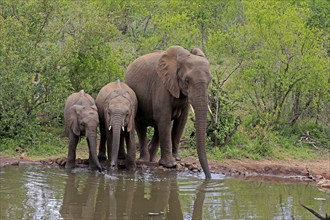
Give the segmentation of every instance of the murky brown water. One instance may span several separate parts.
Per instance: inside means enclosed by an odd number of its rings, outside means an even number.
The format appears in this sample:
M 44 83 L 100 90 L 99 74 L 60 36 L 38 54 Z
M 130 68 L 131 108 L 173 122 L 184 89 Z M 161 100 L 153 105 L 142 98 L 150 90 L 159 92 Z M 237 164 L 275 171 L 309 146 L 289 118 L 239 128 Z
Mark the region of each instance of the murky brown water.
M 330 213 L 330 194 L 321 192 L 318 188 L 301 183 L 281 184 L 268 182 L 239 180 L 218 175 L 214 175 L 212 180 L 206 182 L 201 175 L 161 171 L 144 172 L 140 171 L 129 173 L 125 171 L 109 173 L 103 175 L 83 169 L 77 169 L 69 171 L 63 169 L 47 168 L 40 166 L 9 166 L 0 169 L 0 219 L 316 219 L 313 215 L 300 206 L 300 202 L 312 208 L 321 214 Z

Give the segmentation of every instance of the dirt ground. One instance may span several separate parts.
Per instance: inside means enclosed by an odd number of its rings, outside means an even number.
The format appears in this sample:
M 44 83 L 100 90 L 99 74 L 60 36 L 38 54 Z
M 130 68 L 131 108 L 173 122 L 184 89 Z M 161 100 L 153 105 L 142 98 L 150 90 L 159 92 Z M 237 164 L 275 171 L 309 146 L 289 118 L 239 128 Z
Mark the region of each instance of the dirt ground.
M 239 160 L 235 159 L 231 160 L 223 160 L 219 162 L 213 161 L 208 161 L 211 173 L 222 174 L 228 176 L 232 176 L 248 178 L 261 178 L 285 182 L 298 181 L 309 182 L 327 190 L 330 191 L 330 158 L 322 158 L 324 159 L 300 160 L 295 159 L 281 160 L 257 160 L 245 159 Z M 0 167 L 10 165 L 31 164 L 40 164 L 50 166 L 64 166 L 66 162 L 66 158 L 64 157 L 32 161 L 25 157 L 16 157 L 0 156 Z M 175 169 L 179 172 L 202 172 L 198 159 L 194 157 L 187 157 L 181 159 Z M 156 163 L 137 161 L 137 169 L 167 169 L 160 166 Z M 88 160 L 78 158 L 76 162 L 77 166 L 83 167 L 88 165 Z M 105 161 L 102 166 L 106 167 Z

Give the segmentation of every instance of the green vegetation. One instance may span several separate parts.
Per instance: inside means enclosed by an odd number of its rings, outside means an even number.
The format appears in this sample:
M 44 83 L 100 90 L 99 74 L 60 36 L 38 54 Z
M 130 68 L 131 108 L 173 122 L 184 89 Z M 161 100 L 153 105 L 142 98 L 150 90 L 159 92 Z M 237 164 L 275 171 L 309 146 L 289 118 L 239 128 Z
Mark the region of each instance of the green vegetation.
M 208 131 L 208 151 L 211 158 L 277 158 L 292 157 L 305 158 L 316 157 L 318 152 L 329 152 L 330 148 L 330 64 L 330 5 L 327 0 L 276 0 L 272 1 L 256 0 L 247 1 L 237 0 L 198 0 L 194 1 L 176 0 L 167 1 L 131 0 L 126 1 L 118 0 L 107 1 L 103 0 L 85 1 L 55 0 L 1 0 L 0 8 L 0 152 L 12 153 L 16 151 L 34 155 L 39 153 L 49 155 L 66 151 L 66 140 L 62 138 L 63 122 L 63 108 L 66 97 L 71 93 L 83 89 L 94 97 L 103 85 L 118 78 L 123 79 L 125 69 L 137 56 L 159 49 L 165 49 L 172 45 L 180 45 L 186 48 L 200 47 L 210 60 L 213 79 L 210 88 L 210 123 Z M 191 149 L 194 144 L 193 125 L 189 120 L 184 137 L 189 153 L 196 151 Z

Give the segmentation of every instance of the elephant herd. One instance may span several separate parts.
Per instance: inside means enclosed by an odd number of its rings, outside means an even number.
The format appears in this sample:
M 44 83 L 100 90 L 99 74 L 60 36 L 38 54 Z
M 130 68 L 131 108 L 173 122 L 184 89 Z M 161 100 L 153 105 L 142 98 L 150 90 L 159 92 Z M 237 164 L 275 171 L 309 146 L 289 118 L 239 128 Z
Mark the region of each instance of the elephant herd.
M 169 168 L 176 167 L 176 161 L 180 160 L 178 149 L 180 140 L 188 117 L 189 105 L 193 107 L 195 114 L 195 122 L 198 157 L 206 178 L 211 178 L 206 155 L 205 144 L 207 122 L 208 100 L 208 88 L 211 78 L 208 59 L 200 49 L 196 48 L 189 51 L 180 46 L 172 46 L 164 51 L 156 51 L 139 57 L 128 66 L 125 75 L 125 83 L 118 80 L 107 84 L 100 91 L 95 100 L 82 90 L 80 92 L 71 94 L 67 99 L 64 110 L 65 132 L 69 139 L 68 159 L 65 168 L 71 168 L 75 167 L 76 146 L 81 136 L 86 136 L 89 149 L 89 161 L 90 167 L 103 171 L 98 159 L 108 159 L 108 167 L 116 168 L 118 159 L 125 159 L 126 168 L 135 169 L 136 150 L 135 145 L 135 130 L 139 140 L 140 160 L 156 162 L 156 155 L 159 145 L 161 150 L 161 157 L 158 164 Z M 147 126 L 153 127 L 154 131 L 152 139 L 148 145 L 147 140 Z M 97 125 L 100 129 L 100 140 L 98 156 L 96 151 Z

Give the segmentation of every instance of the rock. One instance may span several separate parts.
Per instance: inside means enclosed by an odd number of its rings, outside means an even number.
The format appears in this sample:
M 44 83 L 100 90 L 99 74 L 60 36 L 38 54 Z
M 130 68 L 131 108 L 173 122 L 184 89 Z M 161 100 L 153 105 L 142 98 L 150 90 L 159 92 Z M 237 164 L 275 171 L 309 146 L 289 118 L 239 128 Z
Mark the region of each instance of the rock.
M 320 180 L 317 184 L 319 187 L 326 188 L 330 189 L 330 180 Z
M 55 160 L 56 164 L 58 164 L 60 166 L 65 166 L 66 162 L 66 159 L 64 158 L 58 158 L 57 160 L 56 158 L 56 162 Z
M 315 175 L 315 178 L 321 180 L 325 178 L 321 175 Z
M 58 158 L 54 161 L 59 165 L 60 165 L 62 161 L 62 159 L 60 158 Z
M 64 167 L 66 163 L 66 160 L 64 158 L 59 165 Z

